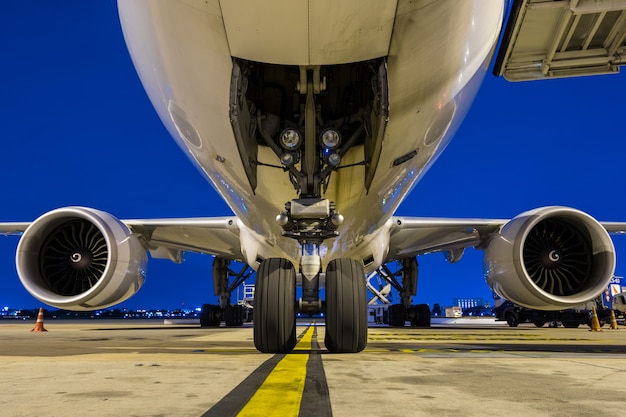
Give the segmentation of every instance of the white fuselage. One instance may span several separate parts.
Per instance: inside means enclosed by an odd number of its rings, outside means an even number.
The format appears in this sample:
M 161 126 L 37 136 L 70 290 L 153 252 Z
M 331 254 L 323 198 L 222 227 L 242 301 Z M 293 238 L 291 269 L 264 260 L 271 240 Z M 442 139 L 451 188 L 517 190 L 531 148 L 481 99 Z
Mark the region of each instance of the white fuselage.
M 358 165 L 333 172 L 324 196 L 334 202 L 345 218 L 336 238 L 326 240 L 320 249 L 323 264 L 334 258 L 374 259 L 368 269 L 379 266 L 385 258 L 390 218 L 401 202 L 446 146 L 465 115 L 477 91 L 498 38 L 503 12 L 503 0 L 413 1 L 348 0 L 296 1 L 284 0 L 256 1 L 132 0 L 118 3 L 125 39 L 141 80 L 159 116 L 179 145 L 212 183 L 240 220 L 242 251 L 251 266 L 258 257 L 285 257 L 298 265 L 300 253 L 297 241 L 281 236 L 282 230 L 274 219 L 288 201 L 298 197 L 287 175 L 279 169 L 261 166 L 257 170 L 258 184 L 255 190 L 250 187 L 237 147 L 229 117 L 229 98 L 233 57 L 281 65 L 331 65 L 387 57 L 389 96 L 389 116 L 377 170 L 368 191 L 364 185 L 364 166 Z M 268 148 L 259 147 L 258 161 L 280 166 L 279 158 Z M 355 146 L 342 159 L 342 165 L 355 164 L 363 160 L 363 150 Z M 411 159 L 394 167 L 393 161 L 413 151 L 418 153 Z

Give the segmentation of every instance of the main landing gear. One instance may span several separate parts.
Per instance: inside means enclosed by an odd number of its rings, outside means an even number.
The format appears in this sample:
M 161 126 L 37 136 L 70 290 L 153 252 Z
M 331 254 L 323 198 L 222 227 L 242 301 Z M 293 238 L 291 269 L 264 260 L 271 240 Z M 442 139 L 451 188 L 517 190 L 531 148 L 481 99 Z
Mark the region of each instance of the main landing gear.
M 406 322 L 410 322 L 412 326 L 421 327 L 430 327 L 431 321 L 431 314 L 429 306 L 425 304 L 412 305 L 412 296 L 416 295 L 418 272 L 417 258 L 413 257 L 400 260 L 396 262 L 397 268 L 394 270 L 387 264 L 380 267 L 375 273 L 399 292 L 402 302 L 398 304 L 389 305 L 388 310 L 388 324 L 393 327 L 404 327 Z
M 237 272 L 230 269 L 231 261 L 215 257 L 213 265 L 213 278 L 215 295 L 219 296 L 219 305 L 203 304 L 201 309 L 200 320 L 201 327 L 218 327 L 224 320 L 226 327 L 237 327 L 243 324 L 245 316 L 245 310 L 244 306 L 237 304 L 231 304 L 231 297 L 232 291 L 244 282 L 253 272 L 249 266 L 245 265 Z M 233 277 L 232 282 L 229 283 L 229 277 Z

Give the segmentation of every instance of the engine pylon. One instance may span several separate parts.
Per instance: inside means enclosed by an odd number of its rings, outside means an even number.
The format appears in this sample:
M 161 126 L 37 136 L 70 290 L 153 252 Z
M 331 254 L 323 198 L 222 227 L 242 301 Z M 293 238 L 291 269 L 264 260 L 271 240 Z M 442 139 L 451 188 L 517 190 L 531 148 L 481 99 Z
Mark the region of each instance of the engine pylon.
M 44 327 L 44 325 L 43 308 L 40 308 L 38 314 L 36 323 L 35 327 L 30 331 L 32 332 L 47 332 L 47 331 Z

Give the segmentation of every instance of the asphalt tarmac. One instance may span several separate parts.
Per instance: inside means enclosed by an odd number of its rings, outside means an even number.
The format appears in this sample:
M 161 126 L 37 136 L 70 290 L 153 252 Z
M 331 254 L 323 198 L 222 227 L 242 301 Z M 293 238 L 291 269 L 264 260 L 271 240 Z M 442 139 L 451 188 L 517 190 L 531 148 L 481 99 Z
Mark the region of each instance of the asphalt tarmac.
M 626 402 L 626 329 L 591 332 L 587 329 L 537 328 L 529 324 L 512 329 L 503 325 L 482 325 L 480 320 L 470 324 L 437 326 L 429 329 L 370 327 L 368 347 L 359 354 L 329 354 L 324 347 L 324 326 L 299 323 L 297 331 L 301 338 L 293 353 L 285 355 L 261 354 L 254 349 L 252 327 L 207 329 L 186 325 L 166 325 L 152 321 L 45 321 L 46 332 L 30 332 L 35 323 L 4 320 L 0 322 L 0 416 L 273 416 L 483 416 L 488 415 L 525 416 L 623 416 Z

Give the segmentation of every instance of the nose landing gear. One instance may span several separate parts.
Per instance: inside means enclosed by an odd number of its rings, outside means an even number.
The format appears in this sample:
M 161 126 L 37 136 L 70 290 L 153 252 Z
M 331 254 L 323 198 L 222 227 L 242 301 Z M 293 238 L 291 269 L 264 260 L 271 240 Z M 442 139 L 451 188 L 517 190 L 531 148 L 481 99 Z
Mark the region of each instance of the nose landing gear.
M 365 273 L 360 262 L 353 259 L 336 259 L 329 263 L 326 272 L 326 328 L 325 345 L 331 352 L 352 353 L 363 351 L 367 343 L 367 310 L 365 280 Z
M 280 258 L 270 258 L 262 261 L 257 271 L 255 291 L 254 336 L 255 347 L 260 351 L 266 353 L 283 353 L 291 351 L 295 346 L 296 342 L 295 321 L 295 285 L 296 279 L 294 266 L 288 260 Z

